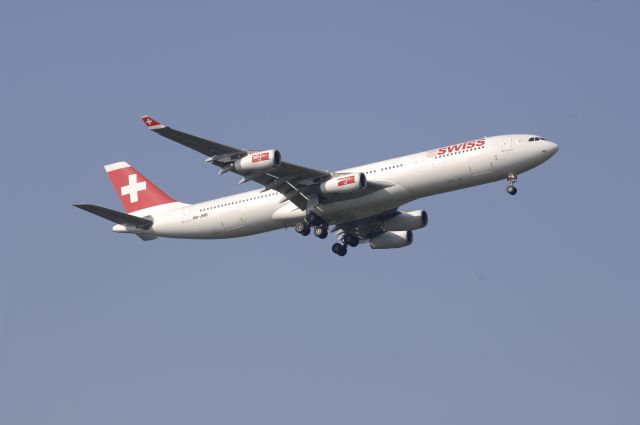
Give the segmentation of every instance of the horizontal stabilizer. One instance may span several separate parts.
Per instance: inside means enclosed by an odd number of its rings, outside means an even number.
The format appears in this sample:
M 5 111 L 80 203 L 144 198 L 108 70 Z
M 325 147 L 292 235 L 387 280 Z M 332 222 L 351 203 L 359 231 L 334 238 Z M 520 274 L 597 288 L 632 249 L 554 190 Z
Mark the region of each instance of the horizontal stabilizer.
M 74 205 L 79 208 L 108 220 L 121 225 L 138 226 L 148 230 L 152 226 L 153 222 L 150 220 L 102 207 L 94 205 L 84 204 Z

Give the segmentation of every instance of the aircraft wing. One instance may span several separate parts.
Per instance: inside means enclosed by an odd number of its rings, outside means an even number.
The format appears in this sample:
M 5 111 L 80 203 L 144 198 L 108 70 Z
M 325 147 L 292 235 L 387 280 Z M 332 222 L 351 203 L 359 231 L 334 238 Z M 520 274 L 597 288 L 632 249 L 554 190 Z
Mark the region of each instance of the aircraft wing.
M 259 162 L 261 154 L 279 155 L 279 151 L 255 151 L 233 147 L 209 140 L 174 129 L 161 123 L 146 114 L 141 118 L 149 129 L 160 135 L 207 156 L 206 161 L 221 168 L 219 174 L 233 172 L 242 176 L 240 183 L 254 181 L 264 186 L 266 190 L 275 190 L 283 194 L 282 202 L 289 200 L 301 209 L 305 210 L 310 196 L 320 194 L 320 184 L 336 176 L 335 173 L 315 169 L 283 161 L 276 167 L 261 171 L 245 170 L 239 169 L 233 164 L 244 158 L 250 159 L 257 156 Z M 389 185 L 371 183 L 366 189 L 357 193 L 349 194 L 351 198 L 361 196 L 372 191 L 381 189 Z M 337 200 L 344 199 L 345 195 L 322 195 L 330 201 L 334 198 Z

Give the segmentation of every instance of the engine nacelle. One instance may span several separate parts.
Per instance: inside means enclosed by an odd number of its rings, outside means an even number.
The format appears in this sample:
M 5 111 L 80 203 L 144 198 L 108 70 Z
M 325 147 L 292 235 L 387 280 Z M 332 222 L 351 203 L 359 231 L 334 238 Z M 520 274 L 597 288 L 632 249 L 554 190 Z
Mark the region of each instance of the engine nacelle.
M 348 193 L 363 190 L 367 187 L 367 180 L 364 173 L 360 172 L 356 173 L 338 176 L 326 181 L 320 185 L 321 192 L 325 194 L 331 194 Z
M 386 231 L 415 230 L 425 227 L 428 222 L 428 216 L 425 210 L 416 210 L 414 211 L 400 211 L 399 214 L 383 222 L 383 229 Z
M 369 240 L 370 247 L 373 249 L 382 249 L 399 248 L 407 246 L 411 244 L 413 240 L 413 235 L 411 231 L 388 231 L 374 237 Z
M 265 150 L 267 151 L 255 152 L 251 152 L 234 162 L 234 166 L 235 170 L 243 172 L 262 171 L 266 171 L 274 168 L 280 165 L 281 161 L 281 156 L 279 150 Z

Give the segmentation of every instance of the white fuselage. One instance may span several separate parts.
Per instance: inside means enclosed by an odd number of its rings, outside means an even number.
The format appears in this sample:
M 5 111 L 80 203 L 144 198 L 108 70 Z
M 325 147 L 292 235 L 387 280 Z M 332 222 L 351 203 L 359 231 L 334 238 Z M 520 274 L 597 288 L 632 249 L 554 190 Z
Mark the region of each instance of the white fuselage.
M 379 183 L 387 187 L 362 196 L 318 205 L 315 210 L 331 224 L 361 219 L 391 210 L 416 199 L 450 191 L 505 179 L 509 173 L 522 173 L 535 167 L 550 158 L 557 150 L 557 145 L 547 140 L 529 141 L 531 135 L 505 135 L 485 138 L 477 141 L 459 144 L 346 169 L 339 172 L 364 172 L 369 182 Z M 263 192 L 259 189 L 191 205 L 177 203 L 159 206 L 136 212 L 137 217 L 152 216 L 153 227 L 145 233 L 163 237 L 204 239 L 219 239 L 245 236 L 293 226 L 305 216 L 305 212 L 289 201 L 281 202 L 284 196 L 273 190 Z M 120 232 L 129 231 L 118 225 L 113 229 Z

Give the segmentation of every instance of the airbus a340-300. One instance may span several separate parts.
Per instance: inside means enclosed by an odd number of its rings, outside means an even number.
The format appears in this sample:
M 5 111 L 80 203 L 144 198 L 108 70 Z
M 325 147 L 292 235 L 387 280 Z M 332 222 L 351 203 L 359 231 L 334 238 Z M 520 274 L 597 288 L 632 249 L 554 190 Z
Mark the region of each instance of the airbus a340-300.
M 366 241 L 374 249 L 400 248 L 411 245 L 414 231 L 427 226 L 427 213 L 422 210 L 407 211 L 399 210 L 403 205 L 419 198 L 505 179 L 509 195 L 516 195 L 515 183 L 518 175 L 543 163 L 557 152 L 558 145 L 540 136 L 529 134 L 513 134 L 482 138 L 444 147 L 333 172 L 315 169 L 283 161 L 280 152 L 275 149 L 256 151 L 235 148 L 179 131 L 164 125 L 148 116 L 142 116 L 143 121 L 151 131 L 205 155 L 207 162 L 220 168 L 219 173 L 233 172 L 242 176 L 241 183 L 252 181 L 264 186 L 260 189 L 195 204 L 188 204 L 177 201 L 165 193 L 125 161 L 104 166 L 127 213 L 92 205 L 82 204 L 77 207 L 116 223 L 113 227 L 114 232 L 135 234 L 145 241 L 159 238 L 220 239 L 246 236 L 294 226 L 297 233 L 306 236 L 312 232 L 318 238 L 325 239 L 331 229 L 339 240 L 331 247 L 334 253 L 343 257 L 349 248 Z

